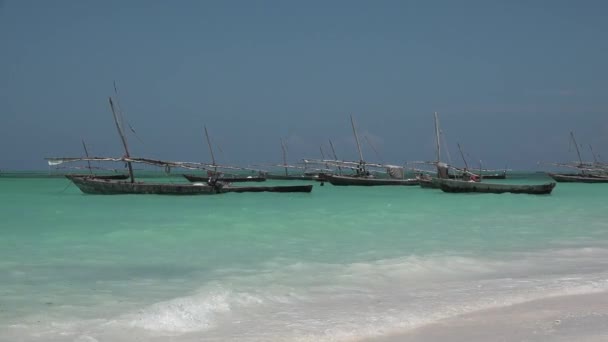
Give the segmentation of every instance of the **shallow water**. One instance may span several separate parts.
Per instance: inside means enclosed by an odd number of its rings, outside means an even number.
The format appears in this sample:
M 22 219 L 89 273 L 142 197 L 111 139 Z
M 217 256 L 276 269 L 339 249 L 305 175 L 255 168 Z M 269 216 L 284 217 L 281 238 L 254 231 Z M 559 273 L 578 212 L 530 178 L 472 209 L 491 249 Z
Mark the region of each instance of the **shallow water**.
M 85 195 L 63 178 L 0 178 L 0 341 L 131 341 L 137 338 L 164 341 L 235 340 L 260 341 L 276 340 L 331 341 L 380 336 L 465 313 L 564 294 L 587 293 L 608 290 L 608 184 L 559 184 L 550 196 L 475 194 L 450 194 L 414 187 L 336 187 L 316 184 L 311 194 L 254 193 L 180 197 L 143 195 Z M 543 182 L 549 180 L 541 175 L 522 175 L 508 182 Z

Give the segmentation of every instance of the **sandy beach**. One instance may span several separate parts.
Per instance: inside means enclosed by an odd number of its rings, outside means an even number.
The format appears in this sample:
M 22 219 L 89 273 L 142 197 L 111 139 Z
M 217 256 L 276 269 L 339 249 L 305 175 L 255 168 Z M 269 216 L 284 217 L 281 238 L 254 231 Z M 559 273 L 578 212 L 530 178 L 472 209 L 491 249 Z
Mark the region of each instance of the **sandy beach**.
M 453 342 L 494 341 L 581 341 L 591 342 L 608 341 L 608 292 L 590 294 L 562 296 L 532 301 L 505 307 L 486 310 L 447 319 L 402 333 L 380 338 L 371 339 L 366 341 L 385 342 L 408 341 L 449 341 Z

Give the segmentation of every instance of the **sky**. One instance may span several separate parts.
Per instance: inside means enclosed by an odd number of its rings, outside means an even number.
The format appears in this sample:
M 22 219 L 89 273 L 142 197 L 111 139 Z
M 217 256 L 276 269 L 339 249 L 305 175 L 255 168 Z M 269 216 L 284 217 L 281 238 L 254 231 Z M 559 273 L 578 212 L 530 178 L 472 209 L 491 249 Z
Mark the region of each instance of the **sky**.
M 574 130 L 584 158 L 590 160 L 589 145 L 608 161 L 608 1 L 432 1 L 264 1 L 53 0 L 0 0 L 0 170 L 46 169 L 45 157 L 83 155 L 81 140 L 85 140 L 91 154 L 107 156 L 124 155 L 108 103 L 116 81 L 121 109 L 138 136 L 129 133 L 131 155 L 181 161 L 211 161 L 202 130 L 207 125 L 219 163 L 245 165 L 282 162 L 280 139 L 286 140 L 289 162 L 320 157 L 320 146 L 328 155 L 330 138 L 340 159 L 359 159 L 348 116 L 353 115 L 362 143 L 364 160 L 395 164 L 435 158 L 433 112 L 437 112 L 451 161 L 459 164 L 458 142 L 471 163 L 488 167 L 539 170 L 538 161 L 569 161 L 577 159 L 569 143 L 569 132 Z

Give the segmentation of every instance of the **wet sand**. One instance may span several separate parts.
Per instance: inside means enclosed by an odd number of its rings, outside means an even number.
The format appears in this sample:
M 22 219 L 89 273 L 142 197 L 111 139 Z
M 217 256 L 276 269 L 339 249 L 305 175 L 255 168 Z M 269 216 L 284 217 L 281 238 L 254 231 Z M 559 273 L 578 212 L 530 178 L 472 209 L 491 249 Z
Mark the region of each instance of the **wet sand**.
M 498 342 L 503 341 L 566 341 L 593 342 L 608 341 L 608 292 L 600 293 L 554 297 L 498 308 L 489 309 L 447 319 L 404 332 L 384 337 L 366 340 L 378 342 L 417 341 L 485 342 L 490 341 Z

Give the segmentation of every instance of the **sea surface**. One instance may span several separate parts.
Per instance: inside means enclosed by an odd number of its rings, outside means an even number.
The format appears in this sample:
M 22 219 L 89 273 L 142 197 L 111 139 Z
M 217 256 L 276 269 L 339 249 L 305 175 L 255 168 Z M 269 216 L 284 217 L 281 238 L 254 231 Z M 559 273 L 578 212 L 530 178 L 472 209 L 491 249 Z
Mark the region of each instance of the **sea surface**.
M 65 178 L 0 176 L 0 341 L 345 341 L 386 336 L 456 316 L 561 295 L 594 293 L 608 290 L 608 184 L 558 184 L 552 194 L 543 196 L 508 194 L 452 194 L 416 187 L 337 187 L 316 183 L 311 194 L 252 193 L 203 196 L 109 195 L 84 195 Z M 530 183 L 550 181 L 543 174 L 520 174 L 507 182 Z M 182 183 L 179 177 L 158 179 Z M 287 184 L 276 180 L 268 184 Z

